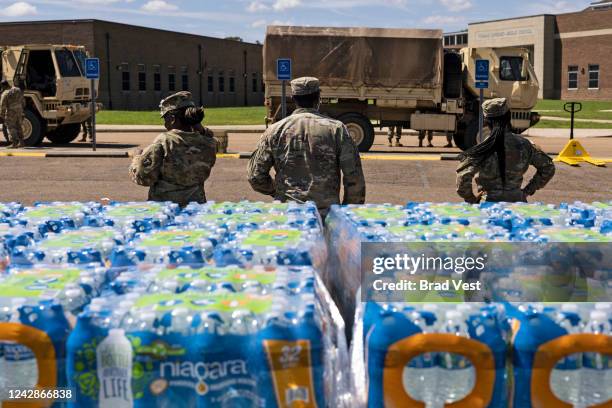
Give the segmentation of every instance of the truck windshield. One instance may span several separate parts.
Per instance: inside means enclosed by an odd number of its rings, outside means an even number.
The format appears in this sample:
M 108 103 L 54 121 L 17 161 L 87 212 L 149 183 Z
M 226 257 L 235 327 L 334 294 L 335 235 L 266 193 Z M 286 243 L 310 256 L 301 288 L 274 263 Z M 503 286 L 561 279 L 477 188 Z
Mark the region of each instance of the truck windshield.
M 73 53 L 79 65 L 81 72 L 85 72 L 85 61 L 87 57 L 85 53 L 81 50 L 75 50 Z
M 81 72 L 75 59 L 71 51 L 67 49 L 57 50 L 56 49 L 55 53 L 58 66 L 62 77 L 77 77 L 81 76 Z
M 506 81 L 525 81 L 529 78 L 523 75 L 523 57 L 500 57 L 500 79 Z

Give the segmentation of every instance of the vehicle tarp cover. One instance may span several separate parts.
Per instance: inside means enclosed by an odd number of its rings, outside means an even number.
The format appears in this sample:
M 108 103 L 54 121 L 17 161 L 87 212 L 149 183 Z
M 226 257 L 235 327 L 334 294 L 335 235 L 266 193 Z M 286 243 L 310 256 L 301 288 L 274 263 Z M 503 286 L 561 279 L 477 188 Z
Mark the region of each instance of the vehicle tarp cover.
M 311 76 L 319 78 L 322 86 L 333 87 L 348 87 L 417 88 L 437 88 L 441 86 L 442 76 L 442 30 L 386 29 L 278 26 L 268 26 L 264 47 L 264 78 L 267 82 L 276 80 L 276 61 L 280 58 L 292 58 L 292 77 Z

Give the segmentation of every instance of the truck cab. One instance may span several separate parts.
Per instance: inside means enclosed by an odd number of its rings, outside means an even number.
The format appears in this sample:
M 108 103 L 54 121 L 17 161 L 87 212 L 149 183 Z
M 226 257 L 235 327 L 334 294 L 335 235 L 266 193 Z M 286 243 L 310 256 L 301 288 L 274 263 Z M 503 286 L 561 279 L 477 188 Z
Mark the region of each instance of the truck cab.
M 80 131 L 80 124 L 90 117 L 90 81 L 84 77 L 84 66 L 87 53 L 83 46 L 39 44 L 0 47 L 2 77 L 23 90 L 26 103 L 23 125 L 23 132 L 26 145 L 35 146 L 41 143 L 45 137 L 53 143 L 62 144 L 69 143 L 77 137 Z
M 464 66 L 465 78 L 464 82 L 468 100 L 478 101 L 479 90 L 475 84 L 475 64 L 477 59 L 485 59 L 490 61 L 490 74 L 489 87 L 483 91 L 485 99 L 504 97 L 509 99 L 512 117 L 512 126 L 515 132 L 520 133 L 539 122 L 539 115 L 531 110 L 536 106 L 538 97 L 539 83 L 529 57 L 528 51 L 522 48 L 506 47 L 504 48 L 464 48 L 460 52 Z M 474 108 L 472 114 L 478 116 L 478 110 Z

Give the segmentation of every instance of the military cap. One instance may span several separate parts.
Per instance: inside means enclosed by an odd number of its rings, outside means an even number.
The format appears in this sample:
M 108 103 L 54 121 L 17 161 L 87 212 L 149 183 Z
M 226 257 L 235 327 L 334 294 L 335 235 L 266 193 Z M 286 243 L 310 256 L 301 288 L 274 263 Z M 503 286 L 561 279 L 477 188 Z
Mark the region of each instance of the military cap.
M 308 95 L 313 94 L 319 91 L 319 80 L 314 77 L 301 77 L 291 81 L 291 87 L 292 95 L 297 96 Z
M 169 112 L 183 108 L 196 106 L 192 99 L 192 94 L 187 91 L 181 91 L 169 96 L 161 101 L 159 105 L 161 118 Z
M 485 101 L 482 106 L 484 117 L 490 118 L 493 117 L 499 117 L 505 115 L 510 109 L 506 98 L 496 98 Z

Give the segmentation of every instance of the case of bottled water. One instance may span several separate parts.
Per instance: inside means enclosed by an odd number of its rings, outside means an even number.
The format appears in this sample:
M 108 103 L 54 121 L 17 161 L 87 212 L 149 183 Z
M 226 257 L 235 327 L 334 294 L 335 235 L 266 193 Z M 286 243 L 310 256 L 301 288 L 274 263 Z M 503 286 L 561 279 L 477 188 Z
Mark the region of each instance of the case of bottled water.
M 116 248 L 112 255 L 111 263 L 113 268 L 124 268 L 142 263 L 159 264 L 165 263 L 170 264 L 180 264 L 201 265 L 207 263 L 211 258 L 215 247 L 224 237 L 224 231 L 198 228 L 193 225 L 179 227 L 175 226 L 160 230 L 155 230 L 144 233 L 136 233 L 134 237 L 127 245 Z
M 169 267 L 164 265 L 152 265 L 146 264 L 132 267 L 120 275 L 110 284 L 110 288 L 117 294 L 123 294 L 132 292 L 145 293 L 156 293 L 162 291 L 181 293 L 187 290 L 193 290 L 205 292 L 222 292 L 227 293 L 244 292 L 260 294 L 277 293 L 284 293 L 288 295 L 305 292 L 314 293 L 314 273 L 311 267 L 303 266 L 291 266 L 255 265 L 248 268 L 237 266 L 218 267 L 214 266 L 194 267 L 183 265 Z
M 21 265 L 28 265 L 36 263 L 53 264 L 65 263 L 78 264 L 91 264 L 106 265 L 115 247 L 123 243 L 124 238 L 122 233 L 110 227 L 95 228 L 91 227 L 82 227 L 76 230 L 65 230 L 57 234 L 50 235 L 33 245 L 26 247 L 16 247 L 12 249 L 10 255 L 11 263 Z
M 68 229 L 74 229 L 83 226 L 86 218 L 99 212 L 101 206 L 99 203 L 91 202 L 82 203 L 80 202 L 40 202 L 31 207 L 26 207 L 14 217 L 15 221 L 21 225 L 26 226 L 37 231 L 42 238 L 49 233 L 56 233 Z
M 509 367 L 506 361 L 510 328 L 501 308 L 483 303 L 461 304 L 436 304 L 384 303 L 369 302 L 358 305 L 351 356 L 354 393 L 358 406 L 378 407 L 383 406 L 416 406 L 420 403 L 428 407 L 442 407 L 460 400 L 466 406 L 507 407 L 509 398 Z
M 311 265 L 324 276 L 326 270 L 327 250 L 323 234 L 318 226 L 314 228 L 298 229 L 287 227 L 283 228 L 248 230 L 237 232 L 234 237 L 230 237 L 226 242 L 215 249 L 214 256 L 215 263 L 220 266 L 235 264 L 247 266 L 259 264 L 264 265 L 291 265 L 296 266 Z
M 7 273 L 0 277 L 0 357 L 0 401 L 7 399 L 8 389 L 23 389 L 34 388 L 37 384 L 46 388 L 66 387 L 65 360 L 67 338 L 76 320 L 76 316 L 93 297 L 98 295 L 107 277 L 105 268 L 78 268 L 73 265 L 42 266 L 36 265 L 30 269 L 11 267 Z
M 175 269 L 152 269 L 151 292 L 132 292 L 121 295 L 111 294 L 95 299 L 81 314 L 68 342 L 68 384 L 76 390 L 75 407 L 103 406 L 124 407 L 183 406 L 282 407 L 303 404 L 307 406 L 346 406 L 350 399 L 346 369 L 348 362 L 343 323 L 328 294 L 314 271 L 309 268 L 248 269 L 207 267 L 195 269 L 182 266 Z M 163 276 L 176 283 L 177 277 L 193 283 L 202 282 L 202 277 L 211 278 L 208 285 L 192 285 L 178 294 L 176 285 L 156 286 Z
M 111 226 L 117 229 L 124 231 L 127 237 L 131 237 L 136 232 L 147 232 L 156 229 L 160 229 L 174 222 L 174 218 L 180 212 L 180 208 L 176 203 L 168 202 L 113 202 L 107 205 L 103 206 L 99 214 L 86 217 L 85 224 L 91 226 Z
M 612 396 L 612 360 L 611 303 L 568 303 L 552 305 L 537 303 L 529 304 L 507 304 L 506 309 L 512 325 L 512 359 L 514 379 L 513 407 L 561 406 L 565 403 L 575 407 L 605 406 L 600 404 L 609 403 Z

